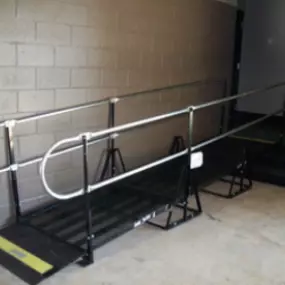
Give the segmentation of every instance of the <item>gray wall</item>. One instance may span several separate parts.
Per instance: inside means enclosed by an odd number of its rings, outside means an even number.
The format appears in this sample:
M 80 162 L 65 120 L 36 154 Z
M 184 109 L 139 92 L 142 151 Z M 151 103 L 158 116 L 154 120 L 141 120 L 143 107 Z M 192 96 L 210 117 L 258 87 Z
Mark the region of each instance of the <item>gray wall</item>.
M 245 0 L 238 0 L 237 7 L 238 5 L 239 9 L 245 10 L 246 6 L 246 2 L 248 1 Z
M 285 12 L 285 0 L 248 0 L 246 3 L 246 13 L 244 27 L 244 33 L 239 92 L 247 91 L 254 88 L 259 88 L 285 80 L 285 20 L 284 16 Z M 268 92 L 244 99 L 238 102 L 238 110 L 243 111 L 264 114 L 270 113 L 281 106 L 283 98 L 284 90 L 280 89 L 273 92 Z

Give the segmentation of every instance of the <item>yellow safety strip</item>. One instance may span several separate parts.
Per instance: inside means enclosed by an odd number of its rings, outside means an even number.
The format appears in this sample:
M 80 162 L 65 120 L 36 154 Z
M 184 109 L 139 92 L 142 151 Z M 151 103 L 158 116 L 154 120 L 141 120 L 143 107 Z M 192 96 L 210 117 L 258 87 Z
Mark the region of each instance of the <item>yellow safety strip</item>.
M 243 140 L 247 140 L 250 141 L 263 143 L 268 144 L 273 144 L 276 142 L 266 140 L 251 138 L 239 136 L 232 136 L 230 137 Z
M 53 266 L 45 262 L 39 258 L 23 249 L 4 238 L 0 236 L 0 250 L 1 250 L 20 261 L 21 262 L 35 271 L 41 274 L 44 274 L 48 272 L 52 269 L 53 269 Z

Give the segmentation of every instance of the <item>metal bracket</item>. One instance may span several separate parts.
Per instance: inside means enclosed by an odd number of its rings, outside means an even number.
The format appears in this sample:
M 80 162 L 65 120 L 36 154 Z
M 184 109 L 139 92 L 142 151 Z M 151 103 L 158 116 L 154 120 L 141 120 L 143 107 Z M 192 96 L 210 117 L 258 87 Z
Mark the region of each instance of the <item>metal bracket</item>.
M 15 127 L 17 121 L 15 120 L 7 120 L 8 121 L 5 121 L 4 125 L 6 126 L 4 127 L 10 128 Z
M 87 240 L 90 241 L 88 240 L 92 240 L 96 237 L 95 236 L 93 233 L 91 236 L 87 236 Z
M 9 169 L 11 169 L 9 170 L 14 172 L 18 170 L 19 166 L 19 164 L 12 164 L 14 165 L 10 165 Z
M 117 133 L 110 135 L 111 140 L 112 139 L 117 139 L 115 138 L 119 137 L 119 134 Z
M 78 140 L 80 140 L 85 136 L 88 142 L 92 137 L 92 133 L 90 132 L 85 132 L 87 133 L 83 133 L 78 136 Z
M 93 133 L 89 132 L 84 133 L 80 134 L 77 138 L 79 139 L 77 140 L 80 140 L 85 136 L 87 140 L 93 139 L 92 138 Z M 111 139 L 115 139 L 120 136 L 119 135 L 118 133 L 117 133 L 115 133 L 111 135 L 110 136 Z
M 115 104 L 119 102 L 121 100 L 117 97 L 112 98 L 110 99 L 110 103 Z

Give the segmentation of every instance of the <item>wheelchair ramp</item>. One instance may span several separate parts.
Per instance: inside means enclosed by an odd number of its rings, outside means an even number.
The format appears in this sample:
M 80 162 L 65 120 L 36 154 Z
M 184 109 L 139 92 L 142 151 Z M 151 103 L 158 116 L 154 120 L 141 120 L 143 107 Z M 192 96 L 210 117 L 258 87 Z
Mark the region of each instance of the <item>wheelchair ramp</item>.
M 8 270 L 30 285 L 35 285 L 72 263 L 76 261 L 83 256 L 84 252 L 76 247 L 49 237 L 30 227 L 20 224 L 16 224 L 0 231 L 0 264 Z

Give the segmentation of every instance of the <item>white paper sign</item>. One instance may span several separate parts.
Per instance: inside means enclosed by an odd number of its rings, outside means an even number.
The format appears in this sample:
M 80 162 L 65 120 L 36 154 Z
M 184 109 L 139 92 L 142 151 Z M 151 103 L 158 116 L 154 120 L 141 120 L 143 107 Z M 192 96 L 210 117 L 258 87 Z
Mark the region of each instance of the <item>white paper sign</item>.
M 201 152 L 196 152 L 198 153 L 194 153 L 192 154 L 191 163 L 191 169 L 195 169 L 199 168 L 203 166 L 203 153 Z

